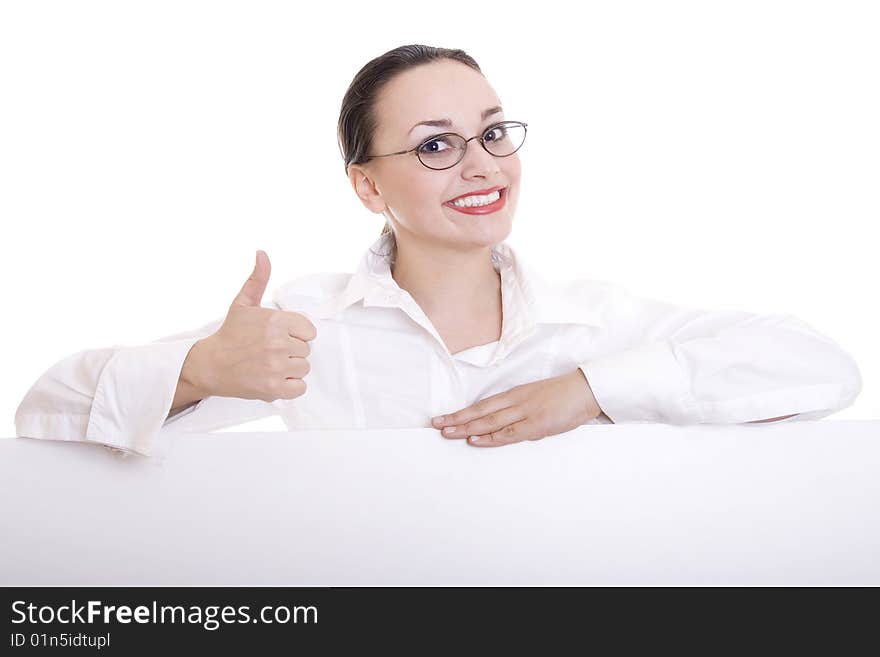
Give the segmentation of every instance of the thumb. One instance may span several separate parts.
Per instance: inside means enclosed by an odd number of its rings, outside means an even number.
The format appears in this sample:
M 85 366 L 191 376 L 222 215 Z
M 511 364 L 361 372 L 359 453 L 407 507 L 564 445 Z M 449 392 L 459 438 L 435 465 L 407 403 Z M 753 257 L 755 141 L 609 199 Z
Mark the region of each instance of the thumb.
M 264 294 L 271 272 L 271 265 L 267 254 L 263 251 L 257 249 L 255 266 L 250 276 L 232 303 L 237 305 L 260 307 L 263 294 Z

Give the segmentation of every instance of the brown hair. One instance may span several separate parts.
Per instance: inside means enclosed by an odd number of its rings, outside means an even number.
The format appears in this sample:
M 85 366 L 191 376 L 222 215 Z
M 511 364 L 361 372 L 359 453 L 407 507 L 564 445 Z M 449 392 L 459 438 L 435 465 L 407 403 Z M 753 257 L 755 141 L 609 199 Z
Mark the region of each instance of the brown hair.
M 460 49 L 450 49 L 417 44 L 410 44 L 397 47 L 367 62 L 355 75 L 343 98 L 338 123 L 338 143 L 345 165 L 346 176 L 351 164 L 359 164 L 368 160 L 367 153 L 371 152 L 372 144 L 378 121 L 374 113 L 375 102 L 380 89 L 397 74 L 422 64 L 444 59 L 458 61 L 483 74 L 475 59 Z M 394 232 L 387 220 L 380 235 Z

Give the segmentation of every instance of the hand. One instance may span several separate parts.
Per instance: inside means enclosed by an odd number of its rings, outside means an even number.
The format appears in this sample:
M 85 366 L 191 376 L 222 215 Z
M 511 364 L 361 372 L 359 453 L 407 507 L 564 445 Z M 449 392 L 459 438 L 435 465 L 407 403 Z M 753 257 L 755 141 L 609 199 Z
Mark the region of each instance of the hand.
M 578 369 L 571 373 L 517 386 L 508 391 L 485 398 L 466 408 L 451 414 L 433 418 L 432 423 L 436 429 L 456 427 L 453 433 L 441 432 L 447 438 L 470 438 L 470 445 L 494 447 L 525 440 L 537 440 L 571 430 L 598 416 L 602 412 L 582 371 Z
M 184 366 L 185 374 L 194 386 L 210 395 L 248 399 L 259 399 L 269 402 L 279 399 L 291 399 L 305 394 L 306 386 L 303 379 L 310 369 L 306 356 L 311 352 L 307 342 L 316 337 L 316 329 L 307 317 L 299 313 L 262 307 L 261 302 L 272 269 L 266 252 L 258 251 L 254 270 L 232 303 L 221 327 L 213 334 L 195 343 Z

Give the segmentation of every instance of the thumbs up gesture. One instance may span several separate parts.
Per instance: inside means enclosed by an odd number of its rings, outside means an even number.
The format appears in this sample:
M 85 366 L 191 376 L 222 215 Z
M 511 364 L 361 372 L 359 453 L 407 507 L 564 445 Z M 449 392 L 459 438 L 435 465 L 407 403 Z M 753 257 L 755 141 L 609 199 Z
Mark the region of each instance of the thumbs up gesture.
M 261 303 L 270 276 L 271 268 L 267 253 L 258 250 L 254 270 L 232 302 L 222 325 L 215 333 L 195 344 L 191 354 L 196 362 L 200 387 L 210 395 L 263 400 L 269 402 L 279 399 L 292 399 L 305 394 L 306 385 L 303 379 L 311 369 L 306 358 L 311 351 L 307 342 L 316 338 L 316 328 L 304 315 L 294 312 L 262 308 Z

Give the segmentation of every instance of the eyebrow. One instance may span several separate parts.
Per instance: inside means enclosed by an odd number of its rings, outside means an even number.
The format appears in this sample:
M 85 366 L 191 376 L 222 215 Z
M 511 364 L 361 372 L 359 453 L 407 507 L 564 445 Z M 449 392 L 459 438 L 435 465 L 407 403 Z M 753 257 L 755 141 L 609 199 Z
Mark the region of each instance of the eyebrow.
M 414 129 L 420 125 L 423 125 L 439 127 L 452 127 L 452 122 L 449 118 L 444 119 L 430 120 L 419 122 L 412 127 L 408 134 L 410 134 Z M 482 111 L 481 120 L 485 120 L 489 116 L 496 113 L 503 112 L 502 106 L 495 106 Z

